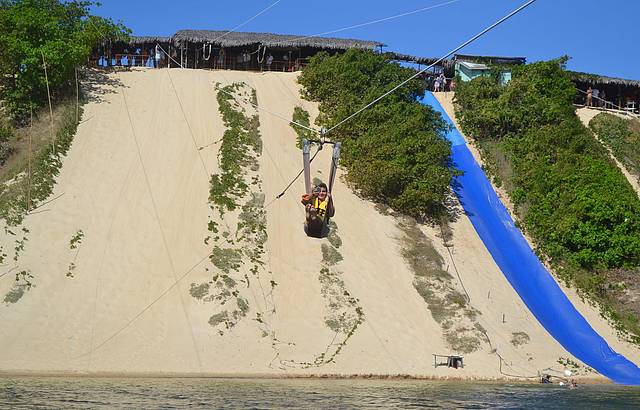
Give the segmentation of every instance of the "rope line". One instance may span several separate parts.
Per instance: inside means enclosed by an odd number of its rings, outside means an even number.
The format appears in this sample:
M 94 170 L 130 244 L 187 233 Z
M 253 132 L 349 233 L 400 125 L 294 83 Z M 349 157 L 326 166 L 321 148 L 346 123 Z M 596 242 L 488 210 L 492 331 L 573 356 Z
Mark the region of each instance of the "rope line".
M 254 103 L 249 100 L 242 99 L 241 101 L 251 105 L 255 108 L 266 112 L 276 117 L 281 119 L 289 124 L 293 124 L 300 127 L 320 135 L 322 133 L 318 130 L 313 128 L 289 119 L 282 115 L 271 111 Z M 220 89 L 219 91 L 224 93 L 234 98 L 237 102 L 235 95 L 224 90 Z
M 186 271 L 172 284 L 164 291 L 159 295 L 151 302 L 147 305 L 137 314 L 132 318 L 123 326 L 106 339 L 99 344 L 89 352 L 86 353 L 78 357 L 79 358 L 83 357 L 91 353 L 96 351 L 105 345 L 129 327 L 141 316 L 167 294 L 175 287 L 195 269 L 203 262 L 209 257 L 209 253 L 203 257 L 198 262 L 193 265 Z
M 273 7 L 278 4 L 281 0 L 276 0 L 276 1 L 242 23 L 236 26 L 222 35 L 213 40 L 212 43 L 217 41 L 221 39 L 252 21 Z
M 152 204 L 154 215 L 158 225 L 165 250 L 170 263 L 171 270 L 175 280 L 177 281 L 175 266 L 166 238 L 166 236 L 160 220 L 157 205 L 152 190 L 148 174 L 141 155 L 141 150 L 137 139 L 133 122 L 124 91 L 122 90 L 122 95 L 133 138 L 136 146 L 138 156 L 145 179 L 147 187 Z M 191 323 L 182 294 L 179 291 L 179 295 L 182 305 L 184 314 L 191 331 L 191 336 L 195 353 L 201 370 L 202 370 L 202 364 L 198 348 L 196 342 Z
M 362 112 L 375 104 L 407 83 L 425 72 L 439 63 L 443 60 L 479 38 L 516 14 L 536 1 L 537 0 L 530 0 L 506 15 L 463 43 L 445 54 L 433 63 L 411 76 L 380 96 L 333 126 L 325 132 L 328 133 L 358 115 Z
M 177 92 L 177 90 L 173 81 L 169 70 L 166 70 L 173 90 L 177 100 L 183 117 L 187 125 L 191 139 L 196 149 L 196 151 L 206 175 L 206 179 L 209 179 L 209 174 L 195 137 L 193 130 L 187 117 L 182 103 Z
M 293 179 L 284 189 L 280 194 L 276 196 L 274 200 L 271 201 L 269 205 L 274 201 L 282 197 L 286 192 L 293 184 L 303 173 L 304 171 L 304 167 Z M 309 163 L 311 163 L 322 149 L 322 144 L 320 144 L 320 145 L 314 154 L 310 159 Z
M 447 243 L 442 225 L 440 222 L 439 226 L 443 243 L 448 252 L 451 261 L 458 278 L 461 286 L 464 291 L 467 298 L 467 302 L 470 302 L 471 299 L 469 293 L 468 293 L 460 275 L 454 259 L 453 254 L 450 248 Z M 450 246 L 453 247 L 453 245 Z
M 323 36 L 348 30 L 362 27 L 383 22 L 392 20 L 410 15 L 419 13 L 440 7 L 456 3 L 463 0 L 451 0 L 449 1 L 403 13 L 391 16 L 370 21 L 349 26 L 324 32 L 306 36 L 298 37 L 293 39 L 287 40 L 282 41 L 282 43 L 287 43 L 299 41 L 305 39 L 316 37 Z

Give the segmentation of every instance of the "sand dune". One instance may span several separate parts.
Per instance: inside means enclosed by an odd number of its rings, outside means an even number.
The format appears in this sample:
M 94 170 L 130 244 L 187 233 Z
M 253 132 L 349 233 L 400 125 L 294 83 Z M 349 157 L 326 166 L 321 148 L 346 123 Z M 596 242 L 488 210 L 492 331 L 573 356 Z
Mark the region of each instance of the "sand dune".
M 421 228 L 439 252 L 458 292 L 468 291 L 471 306 L 480 312 L 476 319 L 491 339 L 491 346 L 484 339 L 476 351 L 465 355 L 465 369 L 434 368 L 432 354 L 455 353 L 414 285 L 414 274 L 402 254 L 403 234 L 395 217 L 378 212 L 373 204 L 358 197 L 338 178 L 334 192 L 339 252 L 343 259 L 328 268 L 329 275 L 322 278 L 323 243 L 328 250 L 329 240 L 307 239 L 302 229 L 304 213 L 298 199 L 304 184 L 299 179 L 281 200 L 273 200 L 300 169 L 301 157 L 293 130 L 285 121 L 265 111 L 258 111 L 263 149 L 257 159 L 260 190 L 265 196 L 267 238 L 263 266 L 251 277 L 248 265 L 239 268 L 238 275 L 247 274 L 252 285 L 238 286 L 239 296 L 248 302 L 248 312 L 230 330 L 210 325 L 211 317 L 227 307 L 193 297 L 192 284 L 206 284 L 216 272 L 208 258 L 214 243 L 205 243 L 208 222 L 217 218 L 208 201 L 210 175 L 220 172 L 217 155 L 224 129 L 213 83 L 242 82 L 256 91 L 259 105 L 288 119 L 299 104 L 315 117 L 318 107 L 300 99 L 295 74 L 184 70 L 140 70 L 111 74 L 85 108 L 82 122 L 58 179 L 53 198 L 60 197 L 25 219 L 27 242 L 16 264 L 9 260 L 2 270 L 17 269 L 0 278 L 0 295 L 14 290 L 13 272 L 30 270 L 34 286 L 15 302 L 1 304 L 0 372 L 47 372 L 242 375 L 367 374 L 436 377 L 493 378 L 534 375 L 548 367 L 562 371 L 558 358 L 573 358 L 536 323 L 491 258 L 464 214 L 452 226 L 453 236 L 446 248 L 434 227 Z M 619 342 L 591 306 L 580 307 L 616 350 L 637 361 L 638 350 Z M 348 332 L 332 330 L 325 321 L 332 316 L 332 302 L 353 319 Z M 324 149 L 313 162 L 312 176 L 327 177 L 331 150 Z M 16 236 L 4 235 L 0 242 L 4 249 L 14 249 Z M 84 235 L 78 249 L 70 249 L 69 242 L 81 229 Z M 517 347 L 511 340 L 521 331 L 530 339 Z M 237 222 L 232 213 L 218 222 L 231 228 Z M 498 356 L 491 349 L 495 349 L 505 360 L 500 373 Z M 249 105 L 243 104 L 248 116 L 257 113 Z M 73 261 L 73 277 L 66 276 Z

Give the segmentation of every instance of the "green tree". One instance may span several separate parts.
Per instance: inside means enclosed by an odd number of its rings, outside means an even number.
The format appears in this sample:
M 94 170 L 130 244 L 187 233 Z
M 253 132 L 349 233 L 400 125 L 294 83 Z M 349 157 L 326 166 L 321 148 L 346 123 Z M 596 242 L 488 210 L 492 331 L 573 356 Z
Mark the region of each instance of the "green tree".
M 482 147 L 489 143 L 499 146 L 511 164 L 513 175 L 499 175 L 510 179 L 511 195 L 526 229 L 532 234 L 541 250 L 556 261 L 574 263 L 586 269 L 632 267 L 640 265 L 640 202 L 631 187 L 601 146 L 577 118 L 572 102 L 576 92 L 574 84 L 562 67 L 563 59 L 520 66 L 514 70 L 512 82 L 502 87 L 494 77 L 479 78 L 460 85 L 455 93 L 459 120 L 466 133 L 474 137 Z
M 50 89 L 54 98 L 64 96 L 65 92 L 74 89 L 75 68 L 85 63 L 93 48 L 101 41 L 124 39 L 130 32 L 120 23 L 116 24 L 112 20 L 89 15 L 89 7 L 97 3 L 90 1 L 31 0 L 0 0 L 0 74 L 3 82 L 0 86 L 0 98 L 6 101 L 11 112 L 15 118 L 19 119 L 29 113 L 30 103 L 37 107 L 45 104 L 47 100 L 47 93 L 43 63 L 43 57 L 46 62 Z
M 450 161 L 451 148 L 444 136 L 448 128 L 438 113 L 416 100 L 425 93 L 425 83 L 417 79 L 411 81 L 373 106 L 331 132 L 330 138 L 343 142 L 343 152 L 341 162 L 347 170 L 347 180 L 364 196 L 389 205 L 397 210 L 420 218 L 436 216 L 446 210 L 444 203 L 450 192 L 449 183 L 456 172 Z M 320 113 L 316 121 L 318 125 L 330 127 L 415 73 L 413 69 L 403 67 L 390 61 L 383 55 L 361 50 L 350 50 L 342 54 L 330 55 L 323 53 L 314 56 L 299 78 L 299 82 L 304 86 L 303 95 L 306 99 L 319 102 Z

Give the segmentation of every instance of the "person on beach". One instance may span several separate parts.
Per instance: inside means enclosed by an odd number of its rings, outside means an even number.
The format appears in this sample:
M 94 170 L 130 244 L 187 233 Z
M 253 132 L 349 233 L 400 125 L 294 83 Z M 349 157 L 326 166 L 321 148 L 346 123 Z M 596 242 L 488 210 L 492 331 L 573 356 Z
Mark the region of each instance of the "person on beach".
M 305 213 L 306 219 L 304 229 L 308 236 L 321 237 L 326 233 L 327 227 L 327 219 L 333 217 L 335 213 L 335 209 L 331 195 L 325 183 L 320 183 L 314 190 L 312 194 L 308 195 L 306 194 L 302 196 L 302 203 L 305 207 Z

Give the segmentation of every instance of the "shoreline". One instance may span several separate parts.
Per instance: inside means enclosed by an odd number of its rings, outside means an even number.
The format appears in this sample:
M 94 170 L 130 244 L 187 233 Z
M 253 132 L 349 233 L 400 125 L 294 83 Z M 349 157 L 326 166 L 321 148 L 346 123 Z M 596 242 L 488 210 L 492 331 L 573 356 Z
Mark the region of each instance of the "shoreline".
M 232 380 L 300 380 L 304 379 L 313 380 L 356 380 L 423 381 L 477 383 L 499 384 L 506 383 L 531 384 L 540 384 L 539 378 L 505 378 L 467 377 L 437 376 L 398 374 L 293 374 L 261 373 L 209 373 L 149 372 L 89 372 L 67 371 L 23 371 L 13 370 L 11 371 L 0 371 L 0 378 L 49 378 L 108 379 L 113 378 L 136 379 L 209 379 Z M 581 384 L 596 385 L 612 385 L 615 384 L 605 377 L 579 376 L 571 376 Z M 569 378 L 552 375 L 552 378 L 564 381 Z

